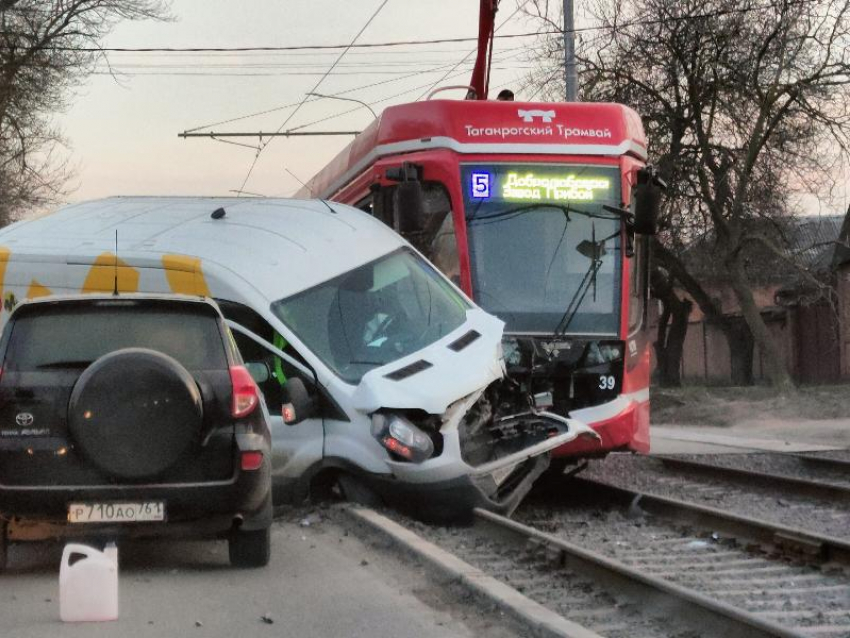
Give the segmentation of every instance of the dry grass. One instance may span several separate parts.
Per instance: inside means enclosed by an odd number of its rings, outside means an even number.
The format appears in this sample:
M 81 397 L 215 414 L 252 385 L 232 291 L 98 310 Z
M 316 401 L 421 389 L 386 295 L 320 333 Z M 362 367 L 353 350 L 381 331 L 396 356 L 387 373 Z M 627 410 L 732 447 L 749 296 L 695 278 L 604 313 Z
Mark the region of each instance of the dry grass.
M 776 419 L 785 420 L 803 419 L 814 420 L 850 418 L 850 385 L 800 387 L 794 394 L 780 394 L 771 388 L 763 386 L 743 387 L 711 387 L 697 386 L 674 389 L 653 388 L 651 399 L 653 423 L 666 424 L 727 426 L 746 420 Z

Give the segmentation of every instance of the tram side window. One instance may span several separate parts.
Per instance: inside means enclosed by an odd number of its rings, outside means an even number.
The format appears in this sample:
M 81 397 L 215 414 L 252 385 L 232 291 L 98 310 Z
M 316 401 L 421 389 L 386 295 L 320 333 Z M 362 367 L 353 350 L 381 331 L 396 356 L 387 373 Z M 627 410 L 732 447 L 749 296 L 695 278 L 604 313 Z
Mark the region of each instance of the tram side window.
M 629 326 L 631 332 L 640 329 L 645 319 L 648 282 L 648 262 L 649 240 L 646 236 L 637 236 L 635 240 L 634 255 L 631 260 L 630 279 Z
M 450 197 L 445 187 L 440 182 L 423 182 L 424 224 L 419 228 L 411 230 L 404 217 L 405 211 L 398 209 L 395 186 L 385 187 L 356 204 L 357 207 L 371 214 L 393 228 L 420 251 L 440 270 L 455 283 L 459 284 L 460 271 L 458 250 Z

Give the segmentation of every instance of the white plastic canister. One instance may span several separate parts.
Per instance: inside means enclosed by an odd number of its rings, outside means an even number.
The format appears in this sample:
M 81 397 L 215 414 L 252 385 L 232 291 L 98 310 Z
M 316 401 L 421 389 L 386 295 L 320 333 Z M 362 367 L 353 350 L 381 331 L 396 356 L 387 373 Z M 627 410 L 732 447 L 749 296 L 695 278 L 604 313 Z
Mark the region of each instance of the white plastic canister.
M 111 543 L 104 553 L 86 545 L 70 543 L 65 546 L 62 557 L 59 580 L 60 590 L 60 618 L 64 622 L 109 621 L 118 619 L 118 573 L 117 548 Z M 83 557 L 71 563 L 71 558 L 79 555 Z

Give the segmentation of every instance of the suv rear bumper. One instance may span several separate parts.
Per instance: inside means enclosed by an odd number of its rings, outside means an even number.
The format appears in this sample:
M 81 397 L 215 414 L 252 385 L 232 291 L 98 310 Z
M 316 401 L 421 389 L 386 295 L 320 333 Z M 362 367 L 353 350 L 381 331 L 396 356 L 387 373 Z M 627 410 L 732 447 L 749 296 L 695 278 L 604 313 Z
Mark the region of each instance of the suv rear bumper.
M 69 487 L 53 486 L 23 487 L 0 485 L 0 516 L 11 520 L 10 538 L 35 540 L 39 538 L 102 536 L 143 537 L 151 536 L 216 537 L 224 536 L 236 528 L 250 530 L 267 528 L 272 522 L 270 457 L 266 454 L 262 466 L 254 471 L 237 470 L 232 478 L 225 481 L 197 483 L 117 485 L 113 486 Z M 165 505 L 165 521 L 130 523 L 68 523 L 68 504 L 84 502 L 108 503 L 162 501 Z

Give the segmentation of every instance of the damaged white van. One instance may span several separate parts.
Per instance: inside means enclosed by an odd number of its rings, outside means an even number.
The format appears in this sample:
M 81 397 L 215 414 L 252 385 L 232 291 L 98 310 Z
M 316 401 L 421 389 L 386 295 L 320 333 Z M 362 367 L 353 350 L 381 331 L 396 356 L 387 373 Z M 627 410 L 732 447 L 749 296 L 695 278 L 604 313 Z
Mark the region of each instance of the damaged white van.
M 219 303 L 245 360 L 264 395 L 272 421 L 274 494 L 277 503 L 302 501 L 315 488 L 337 485 L 350 497 L 376 496 L 429 519 L 453 516 L 478 506 L 505 512 L 515 507 L 548 463 L 548 451 L 580 436 L 597 436 L 582 423 L 524 405 L 500 404 L 490 388 L 502 378 L 501 321 L 483 312 L 399 236 L 371 216 L 342 204 L 281 199 L 151 198 L 112 198 L 69 206 L 45 217 L 16 223 L 0 231 L 0 285 L 3 303 L 0 324 L 19 300 L 61 293 L 176 293 L 211 297 Z

